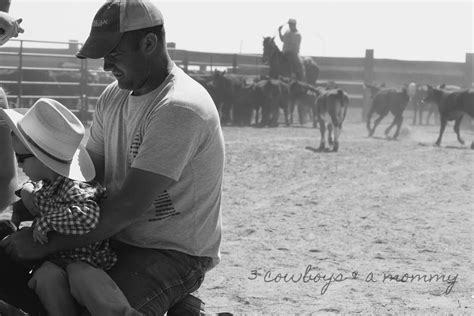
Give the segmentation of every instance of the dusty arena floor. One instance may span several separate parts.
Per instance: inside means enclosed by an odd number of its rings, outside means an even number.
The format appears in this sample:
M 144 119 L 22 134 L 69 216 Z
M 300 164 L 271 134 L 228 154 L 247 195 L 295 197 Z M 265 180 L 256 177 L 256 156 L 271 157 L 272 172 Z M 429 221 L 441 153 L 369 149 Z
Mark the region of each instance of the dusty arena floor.
M 343 128 L 339 153 L 316 153 L 305 148 L 319 146 L 319 130 L 303 127 L 265 129 L 225 127 L 227 162 L 224 185 L 222 263 L 209 273 L 199 293 L 206 303 L 207 312 L 228 312 L 243 314 L 348 313 L 396 314 L 474 313 L 473 271 L 474 151 L 457 143 L 451 124 L 446 130 L 441 148 L 433 146 L 438 134 L 438 126 L 411 126 L 411 120 L 406 120 L 399 141 L 385 140 L 383 133 L 391 118 L 387 117 L 376 131 L 375 138 L 369 138 L 358 114 L 346 121 Z M 474 132 L 463 129 L 462 134 L 468 144 L 474 140 Z
M 370 139 L 358 113 L 344 122 L 339 153 L 317 153 L 306 148 L 319 146 L 319 131 L 310 125 L 259 129 L 251 127 L 224 127 L 227 154 L 224 184 L 222 262 L 208 274 L 198 294 L 205 302 L 207 313 L 228 312 L 239 315 L 269 314 L 292 315 L 297 313 L 446 314 L 474 314 L 473 267 L 474 151 L 457 143 L 451 122 L 445 133 L 442 147 L 433 147 L 438 133 L 438 126 L 413 126 L 407 118 L 398 141 L 386 140 L 382 133 L 392 118 L 385 119 Z M 474 139 L 474 132 L 463 128 L 462 134 L 469 145 Z

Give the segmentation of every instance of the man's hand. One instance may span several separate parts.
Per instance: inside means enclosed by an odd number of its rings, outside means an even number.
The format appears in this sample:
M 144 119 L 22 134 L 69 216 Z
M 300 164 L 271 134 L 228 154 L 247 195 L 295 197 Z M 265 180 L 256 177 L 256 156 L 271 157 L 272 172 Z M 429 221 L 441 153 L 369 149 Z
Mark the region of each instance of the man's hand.
M 34 241 L 39 243 L 42 245 L 46 244 L 48 241 L 47 235 L 42 233 L 41 231 L 37 229 L 33 229 L 33 239 Z
M 28 210 L 24 205 L 22 200 L 18 200 L 12 204 L 12 215 L 11 219 L 14 224 L 18 227 L 19 227 L 20 223 L 26 221 L 30 221 L 34 219 L 34 217 Z
M 22 261 L 30 261 L 45 258 L 49 253 L 48 249 L 46 246 L 36 243 L 33 239 L 32 230 L 31 226 L 27 228 L 24 228 L 6 237 L 0 241 L 0 247 L 4 248 L 6 253 L 15 260 Z
M 1 46 L 6 43 L 9 39 L 13 37 L 17 37 L 19 33 L 23 33 L 25 31 L 19 26 L 23 19 L 15 19 L 8 14 L 4 12 L 0 12 L 0 46 Z
M 278 29 L 280 32 L 283 27 L 283 25 L 280 25 Z

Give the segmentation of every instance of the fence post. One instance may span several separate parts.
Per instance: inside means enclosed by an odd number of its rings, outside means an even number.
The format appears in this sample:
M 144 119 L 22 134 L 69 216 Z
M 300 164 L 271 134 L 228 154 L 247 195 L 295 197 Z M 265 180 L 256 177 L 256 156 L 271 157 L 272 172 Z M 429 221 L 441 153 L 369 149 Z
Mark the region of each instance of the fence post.
M 22 86 L 23 78 L 23 69 L 22 71 L 23 65 L 23 40 L 21 40 L 20 43 L 19 57 L 18 76 L 18 90 L 17 103 L 17 107 L 22 107 L 21 105 L 23 90 L 23 84 Z
M 237 60 L 238 56 L 237 54 L 233 54 L 233 62 L 232 67 L 232 71 L 235 75 L 237 72 L 237 66 L 238 68 Z
M 372 84 L 374 75 L 374 50 L 372 49 L 367 49 L 365 53 L 364 68 L 364 82 L 367 83 Z
M 465 60 L 465 78 L 464 82 L 465 88 L 471 89 L 473 86 L 474 77 L 473 79 L 474 72 L 474 54 L 472 53 L 466 53 Z
M 188 69 L 189 61 L 188 51 L 187 50 L 182 53 L 184 53 L 183 60 L 183 68 L 186 73 L 188 73 Z
M 374 79 L 374 50 L 372 49 L 366 49 L 365 53 L 364 66 L 364 76 L 363 81 L 368 84 L 372 84 Z M 367 119 L 367 115 L 371 100 L 369 95 L 366 90 L 365 88 L 364 90 L 363 97 L 362 114 L 362 120 L 365 122 Z

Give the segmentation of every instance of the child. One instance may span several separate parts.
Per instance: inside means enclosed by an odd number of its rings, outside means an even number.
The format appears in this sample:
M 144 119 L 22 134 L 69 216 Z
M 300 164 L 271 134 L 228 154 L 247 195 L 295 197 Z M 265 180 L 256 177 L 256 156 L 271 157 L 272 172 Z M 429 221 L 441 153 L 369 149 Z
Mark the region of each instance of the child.
M 95 178 L 95 170 L 91 159 L 81 143 L 84 133 L 84 127 L 74 114 L 57 101 L 51 99 L 41 98 L 23 115 L 15 110 L 0 110 L 0 114 L 12 130 L 12 143 L 18 165 L 30 179 L 22 188 L 20 193 L 24 206 L 33 217 L 33 239 L 42 244 L 48 242 L 47 233 L 53 231 L 63 234 L 85 234 L 97 226 L 100 214 L 97 202 L 103 197 L 105 189 L 98 185 L 86 182 Z M 106 240 L 84 247 L 55 253 L 35 269 L 28 284 L 36 293 L 50 316 L 77 315 L 81 312 L 77 303 L 86 307 L 92 315 L 140 315 L 131 308 L 122 292 L 104 271 L 109 269 L 116 263 L 116 256 Z M 25 218 L 24 214 L 20 215 L 18 206 L 12 213 L 12 221 L 16 225 Z M 90 295 L 91 289 L 101 288 L 100 297 Z

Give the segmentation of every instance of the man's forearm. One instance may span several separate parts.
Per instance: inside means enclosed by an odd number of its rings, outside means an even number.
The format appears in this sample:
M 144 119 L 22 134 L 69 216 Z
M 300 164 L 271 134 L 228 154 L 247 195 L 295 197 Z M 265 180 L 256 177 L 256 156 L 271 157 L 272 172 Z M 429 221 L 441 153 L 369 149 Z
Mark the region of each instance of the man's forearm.
M 167 177 L 158 174 L 139 169 L 131 168 L 122 186 L 121 190 L 114 195 L 109 197 L 100 203 L 101 213 L 98 226 L 92 231 L 83 235 L 60 235 L 56 233 L 49 238 L 48 251 L 52 252 L 80 247 L 106 239 L 113 236 L 126 227 L 132 224 L 139 219 L 142 215 L 152 204 L 154 200 L 168 188 L 175 181 Z
M 11 144 L 11 140 L 10 129 L 6 126 L 0 125 L 0 212 L 2 211 L 10 204 L 15 200 L 14 190 L 15 190 L 17 185 L 16 170 L 16 164 L 14 158 L 13 149 Z M 3 124 L 7 123 L 1 122 Z
M 9 11 L 11 1 L 9 0 L 0 0 L 0 11 L 8 13 Z
M 101 215 L 98 226 L 88 233 L 81 235 L 66 235 L 55 232 L 48 235 L 49 241 L 47 245 L 50 253 L 52 253 L 63 250 L 76 248 L 85 246 L 111 237 L 135 221 L 141 214 L 140 208 L 130 203 L 130 199 L 122 198 L 118 198 L 114 199 L 106 200 L 101 204 Z
M 7 208 L 10 204 L 14 202 L 16 198 L 14 194 L 13 193 L 17 185 L 16 179 L 14 178 L 10 180 L 1 180 L 0 178 L 0 212 Z

